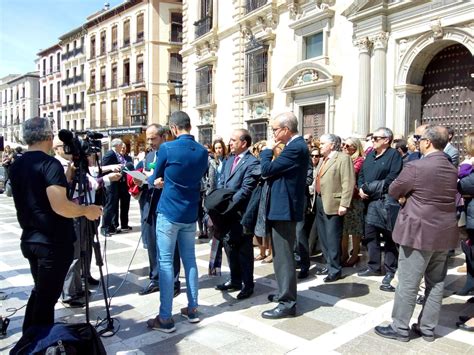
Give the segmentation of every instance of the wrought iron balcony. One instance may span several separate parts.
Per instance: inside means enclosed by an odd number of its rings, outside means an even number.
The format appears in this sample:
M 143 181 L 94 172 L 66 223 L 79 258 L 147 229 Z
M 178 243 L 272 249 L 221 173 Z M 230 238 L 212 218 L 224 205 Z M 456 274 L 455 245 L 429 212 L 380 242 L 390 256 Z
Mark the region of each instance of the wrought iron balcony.
M 199 20 L 194 23 L 195 29 L 195 38 L 198 38 L 202 36 L 210 31 L 212 27 L 212 16 L 207 16 Z
M 247 14 L 265 5 L 268 1 L 269 0 L 246 0 L 246 14 Z

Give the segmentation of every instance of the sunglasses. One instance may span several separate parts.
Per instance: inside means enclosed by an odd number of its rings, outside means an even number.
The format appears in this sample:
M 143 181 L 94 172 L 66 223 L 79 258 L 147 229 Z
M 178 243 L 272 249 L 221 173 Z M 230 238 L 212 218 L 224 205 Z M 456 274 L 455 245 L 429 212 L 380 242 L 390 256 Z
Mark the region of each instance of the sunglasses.
M 387 138 L 388 137 L 380 136 L 372 136 L 371 139 L 372 141 L 376 141 L 377 142 L 378 140 Z
M 353 146 L 349 144 L 342 144 L 342 148 L 352 148 Z
M 311 157 L 314 158 L 318 158 L 321 156 L 317 154 L 311 154 Z

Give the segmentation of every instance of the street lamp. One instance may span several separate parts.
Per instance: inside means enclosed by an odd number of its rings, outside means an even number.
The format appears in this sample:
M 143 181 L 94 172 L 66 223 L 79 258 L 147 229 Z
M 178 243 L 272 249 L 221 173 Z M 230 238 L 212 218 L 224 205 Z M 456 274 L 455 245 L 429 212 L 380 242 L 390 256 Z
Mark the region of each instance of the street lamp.
M 182 91 L 183 87 L 182 83 L 176 83 L 174 86 L 174 88 L 176 99 L 178 103 L 178 108 L 179 112 L 181 110 L 182 96 Z

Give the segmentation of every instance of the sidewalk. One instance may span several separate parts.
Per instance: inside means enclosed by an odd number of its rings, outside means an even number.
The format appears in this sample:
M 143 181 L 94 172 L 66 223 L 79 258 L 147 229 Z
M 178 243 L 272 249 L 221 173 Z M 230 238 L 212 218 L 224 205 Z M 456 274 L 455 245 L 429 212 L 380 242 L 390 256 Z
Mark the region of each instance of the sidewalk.
M 187 305 L 185 290 L 184 270 L 181 272 L 182 292 L 174 301 L 174 315 L 177 331 L 169 335 L 146 328 L 146 320 L 157 315 L 159 304 L 159 292 L 140 297 L 137 292 L 147 283 L 148 267 L 148 257 L 140 241 L 138 203 L 132 199 L 130 214 L 132 232 L 115 235 L 107 239 L 101 238 L 101 249 L 105 256 L 104 272 L 112 301 L 111 312 L 116 329 L 120 327 L 116 335 L 102 339 L 108 354 L 219 354 L 352 353 L 381 354 L 432 353 L 465 354 L 474 353 L 474 334 L 457 330 L 455 324 L 459 315 L 474 315 L 474 304 L 464 303 L 469 298 L 452 295 L 444 299 L 435 343 L 428 343 L 420 338 L 404 343 L 384 339 L 374 334 L 373 327 L 381 323 L 390 323 L 393 300 L 393 293 L 382 292 L 378 288 L 382 277 L 359 278 L 354 267 L 344 269 L 345 278 L 334 283 L 324 284 L 321 277 L 312 276 L 298 283 L 298 300 L 297 317 L 278 320 L 265 320 L 260 317 L 260 312 L 275 307 L 267 301 L 267 295 L 277 288 L 273 273 L 273 265 L 256 262 L 255 269 L 256 286 L 254 296 L 241 302 L 236 299 L 237 292 L 225 293 L 214 290 L 215 285 L 226 280 L 228 276 L 228 268 L 223 266 L 223 276 L 212 278 L 207 276 L 208 258 L 210 246 L 206 243 L 196 245 L 200 285 L 199 294 L 201 323 L 191 324 L 178 315 L 179 309 Z M 0 316 L 10 315 L 9 308 L 19 308 L 26 304 L 32 284 L 32 280 L 28 264 L 21 254 L 19 247 L 21 231 L 17 223 L 13 200 L 0 194 L 0 291 L 7 293 L 9 298 L 0 302 Z M 0 353 L 5 355 L 21 335 L 21 328 L 24 312 L 24 308 L 12 316 L 6 337 L 0 337 Z M 465 277 L 455 271 L 463 262 L 463 254 L 451 259 L 446 280 L 446 295 L 463 287 Z M 92 323 L 105 317 L 105 309 L 100 286 L 92 289 L 92 298 L 90 304 L 90 318 Z M 80 322 L 85 320 L 84 309 L 65 308 L 59 301 L 56 308 L 57 321 Z M 98 279 L 99 273 L 97 267 L 93 266 L 93 276 Z M 421 308 L 417 305 L 413 321 L 415 322 Z

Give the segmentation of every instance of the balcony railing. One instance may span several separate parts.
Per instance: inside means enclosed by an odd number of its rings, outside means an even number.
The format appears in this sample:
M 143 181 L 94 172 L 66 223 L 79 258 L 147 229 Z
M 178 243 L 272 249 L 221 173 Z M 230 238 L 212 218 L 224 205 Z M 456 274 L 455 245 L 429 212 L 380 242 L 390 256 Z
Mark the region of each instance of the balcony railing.
M 211 16 L 207 16 L 199 20 L 194 23 L 195 29 L 195 38 L 201 37 L 202 36 L 210 31 L 212 27 L 212 18 Z
M 137 34 L 137 38 L 135 43 L 138 44 L 136 43 L 140 43 L 144 41 L 144 32 L 140 32 L 138 33 Z
M 100 52 L 99 56 L 102 56 L 106 54 L 106 46 L 104 45 L 103 44 L 100 48 Z
M 146 114 L 142 114 L 140 115 L 134 115 L 130 117 L 130 120 L 131 126 L 146 126 L 147 124 L 147 116 Z
M 130 38 L 127 38 L 123 40 L 123 44 L 122 49 L 125 48 L 129 47 L 130 45 Z
M 110 53 L 116 52 L 118 49 L 118 42 L 114 42 L 111 44 L 111 48 Z
M 61 81 L 61 85 L 63 86 L 67 86 L 76 83 L 85 81 L 84 80 L 84 74 L 79 74 L 81 75 L 77 75 L 74 77 L 67 78 Z
M 62 111 L 65 112 L 69 112 L 79 110 L 84 110 L 84 106 L 85 107 L 83 102 L 79 103 L 77 103 L 67 104 L 63 106 L 62 107 Z
M 126 87 L 130 85 L 130 79 L 129 77 L 125 77 L 123 80 L 121 85 L 119 86 L 122 87 Z
M 168 81 L 172 83 L 182 83 L 182 72 L 173 71 L 169 71 L 171 72 L 168 72 Z
M 246 0 L 246 13 L 247 13 L 251 12 L 263 6 L 267 3 L 267 0 Z

